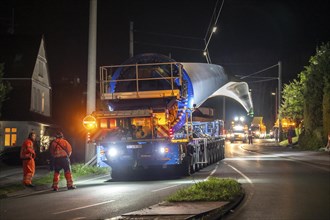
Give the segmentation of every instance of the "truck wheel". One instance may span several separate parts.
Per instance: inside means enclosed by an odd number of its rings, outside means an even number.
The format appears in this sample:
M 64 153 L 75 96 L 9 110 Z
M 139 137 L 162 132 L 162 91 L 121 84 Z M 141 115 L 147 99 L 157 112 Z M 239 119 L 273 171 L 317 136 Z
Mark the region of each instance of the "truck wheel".
M 181 171 L 182 175 L 186 176 L 190 176 L 193 172 L 193 170 L 191 164 L 191 156 L 186 156 L 182 162 L 181 167 Z

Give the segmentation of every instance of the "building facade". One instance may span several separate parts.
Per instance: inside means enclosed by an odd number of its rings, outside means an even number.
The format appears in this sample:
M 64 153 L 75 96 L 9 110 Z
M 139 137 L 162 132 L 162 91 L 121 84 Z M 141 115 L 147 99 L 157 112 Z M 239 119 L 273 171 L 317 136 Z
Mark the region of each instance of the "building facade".
M 2 104 L 2 110 L 0 120 L 0 151 L 6 148 L 21 146 L 23 142 L 27 137 L 29 132 L 33 131 L 37 133 L 38 150 L 43 151 L 48 148 L 48 143 L 57 127 L 52 120 L 51 104 L 52 90 L 48 68 L 48 63 L 44 36 L 20 36 L 9 35 L 3 36 L 1 41 L 0 62 L 4 64 L 4 74 L 3 81 L 9 82 L 12 88 L 6 99 Z

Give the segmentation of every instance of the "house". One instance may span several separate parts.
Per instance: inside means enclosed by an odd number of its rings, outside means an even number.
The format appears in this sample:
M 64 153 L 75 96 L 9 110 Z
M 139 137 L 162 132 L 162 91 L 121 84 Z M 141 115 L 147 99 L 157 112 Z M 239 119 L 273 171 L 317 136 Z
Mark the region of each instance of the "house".
M 6 99 L 2 104 L 0 120 L 0 151 L 9 148 L 22 145 L 23 141 L 27 138 L 29 132 L 33 131 L 37 133 L 37 146 L 39 151 L 43 151 L 48 148 L 48 144 L 52 135 L 57 127 L 52 120 L 51 104 L 52 90 L 49 74 L 47 56 L 44 36 L 40 35 L 38 36 L 22 35 L 20 36 L 10 35 L 0 36 L 0 63 L 4 63 L 4 72 L 3 81 L 9 82 L 12 88 Z

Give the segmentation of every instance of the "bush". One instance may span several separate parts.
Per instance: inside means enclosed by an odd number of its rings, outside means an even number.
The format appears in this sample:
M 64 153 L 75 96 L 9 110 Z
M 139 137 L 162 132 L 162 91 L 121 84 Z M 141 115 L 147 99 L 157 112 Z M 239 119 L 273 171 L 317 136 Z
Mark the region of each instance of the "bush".
M 323 130 L 321 126 L 313 131 L 304 131 L 299 137 L 299 146 L 301 149 L 308 150 L 317 150 L 322 147 L 323 147 L 323 136 L 322 134 Z

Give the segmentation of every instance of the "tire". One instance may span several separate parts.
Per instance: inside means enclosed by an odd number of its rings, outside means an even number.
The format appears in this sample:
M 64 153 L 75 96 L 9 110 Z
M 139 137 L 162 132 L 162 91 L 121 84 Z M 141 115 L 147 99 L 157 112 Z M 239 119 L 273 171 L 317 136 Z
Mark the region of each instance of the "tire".
M 193 170 L 191 164 L 191 156 L 186 156 L 182 162 L 181 167 L 181 174 L 184 176 L 190 176 L 193 172 Z

